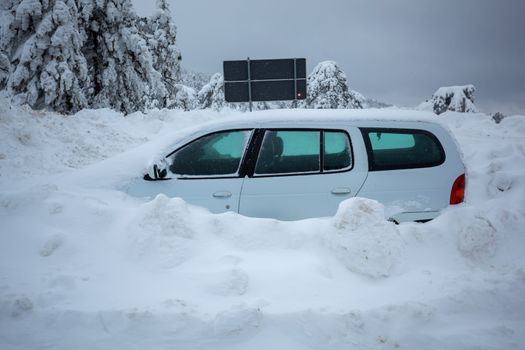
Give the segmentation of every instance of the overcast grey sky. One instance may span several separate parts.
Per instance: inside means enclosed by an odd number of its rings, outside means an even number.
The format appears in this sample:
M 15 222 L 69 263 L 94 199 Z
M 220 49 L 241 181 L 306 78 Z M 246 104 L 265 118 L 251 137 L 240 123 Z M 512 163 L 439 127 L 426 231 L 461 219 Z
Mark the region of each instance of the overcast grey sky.
M 308 73 L 322 60 L 335 60 L 347 74 L 349 86 L 367 96 L 401 106 L 413 106 L 431 97 L 432 93 L 440 86 L 472 84 L 476 85 L 476 105 L 485 112 L 525 113 L 525 0 L 266 0 L 262 1 L 240 0 L 169 0 L 173 16 L 178 29 L 178 45 L 182 53 L 184 68 L 209 73 L 222 72 L 222 61 L 232 59 L 306 57 Z M 154 8 L 154 0 L 132 0 L 139 15 L 150 15 Z

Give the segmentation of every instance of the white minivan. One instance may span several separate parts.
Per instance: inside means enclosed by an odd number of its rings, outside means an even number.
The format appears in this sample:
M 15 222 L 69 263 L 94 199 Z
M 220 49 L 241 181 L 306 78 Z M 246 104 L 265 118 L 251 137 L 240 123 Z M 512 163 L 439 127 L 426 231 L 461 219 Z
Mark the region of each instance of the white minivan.
M 390 219 L 397 222 L 408 221 L 427 221 L 437 216 L 441 210 L 449 205 L 464 202 L 465 168 L 455 142 L 447 130 L 427 117 L 418 117 L 421 113 L 407 112 L 408 116 L 400 117 L 400 111 L 349 110 L 294 110 L 252 113 L 242 118 L 208 124 L 192 136 L 177 142 L 142 180 L 134 183 L 128 191 L 132 195 L 153 197 L 160 193 L 173 197 L 180 197 L 189 203 L 205 207 L 215 213 L 231 211 L 248 216 L 291 220 L 334 215 L 341 201 L 356 196 L 374 199 L 384 204 Z

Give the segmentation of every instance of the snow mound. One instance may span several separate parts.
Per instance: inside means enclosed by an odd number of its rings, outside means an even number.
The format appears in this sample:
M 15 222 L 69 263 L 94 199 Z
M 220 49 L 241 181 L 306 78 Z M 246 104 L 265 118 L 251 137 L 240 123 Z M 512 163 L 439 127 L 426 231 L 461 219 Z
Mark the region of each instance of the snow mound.
M 263 316 L 259 308 L 246 308 L 241 306 L 237 306 L 229 310 L 217 314 L 213 323 L 214 327 L 214 333 L 217 335 L 225 335 L 229 336 L 249 332 L 253 332 L 260 328 Z
M 341 203 L 333 219 L 333 223 L 335 227 L 341 230 L 355 231 L 358 229 L 363 227 L 368 228 L 372 227 L 383 226 L 385 220 L 384 207 L 382 204 L 374 200 L 362 198 L 352 198 L 341 202 Z
M 459 240 L 458 247 L 462 255 L 470 259 L 477 261 L 482 261 L 494 256 L 497 248 L 497 233 L 495 229 L 488 220 L 482 217 L 476 217 L 469 225 L 462 227 L 459 233 Z
M 338 233 L 333 238 L 332 243 L 338 257 L 349 270 L 374 278 L 389 276 L 391 269 L 400 258 L 403 245 L 399 232 L 395 224 L 385 220 L 384 206 L 376 201 L 363 198 L 353 198 L 342 202 L 332 221 Z
M 145 259 L 156 262 L 158 267 L 169 268 L 176 266 L 188 259 L 192 254 L 189 241 L 194 238 L 196 234 L 192 224 L 192 213 L 185 202 L 179 198 L 171 199 L 163 195 L 158 195 L 154 200 L 143 205 L 137 212 L 133 219 L 128 226 L 128 237 L 132 254 L 139 259 Z

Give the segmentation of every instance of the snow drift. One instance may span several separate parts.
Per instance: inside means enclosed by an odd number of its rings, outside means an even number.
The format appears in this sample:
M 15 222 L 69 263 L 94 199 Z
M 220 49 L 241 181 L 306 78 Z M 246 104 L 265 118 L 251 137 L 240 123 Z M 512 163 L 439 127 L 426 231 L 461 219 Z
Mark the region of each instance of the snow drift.
M 125 347 L 135 349 L 266 349 L 270 347 L 292 349 L 422 349 L 521 348 L 525 340 L 525 235 L 525 117 L 509 116 L 496 125 L 489 115 L 445 112 L 438 119 L 456 135 L 465 157 L 468 177 L 467 203 L 445 210 L 440 217 L 426 224 L 409 223 L 398 225 L 386 221 L 382 204 L 360 197 L 343 202 L 333 217 L 289 222 L 243 217 L 233 213 L 215 215 L 177 199 L 160 195 L 149 201 L 128 196 L 114 184 L 137 176 L 157 146 L 196 124 L 223 117 L 228 112 L 198 111 L 187 112 L 160 110 L 126 116 L 107 110 L 85 110 L 69 117 L 37 112 L 0 103 L 0 348 L 4 349 L 109 349 Z

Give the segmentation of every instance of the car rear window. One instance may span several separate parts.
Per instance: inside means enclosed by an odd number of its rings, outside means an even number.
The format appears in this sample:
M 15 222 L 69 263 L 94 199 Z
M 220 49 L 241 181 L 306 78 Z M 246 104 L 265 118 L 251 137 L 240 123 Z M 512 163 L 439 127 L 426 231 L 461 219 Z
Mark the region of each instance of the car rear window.
M 361 131 L 363 135 L 367 149 L 369 160 L 369 168 L 371 171 L 430 167 L 439 165 L 443 163 L 445 159 L 445 154 L 442 146 L 436 136 L 426 130 L 400 129 L 362 128 Z

